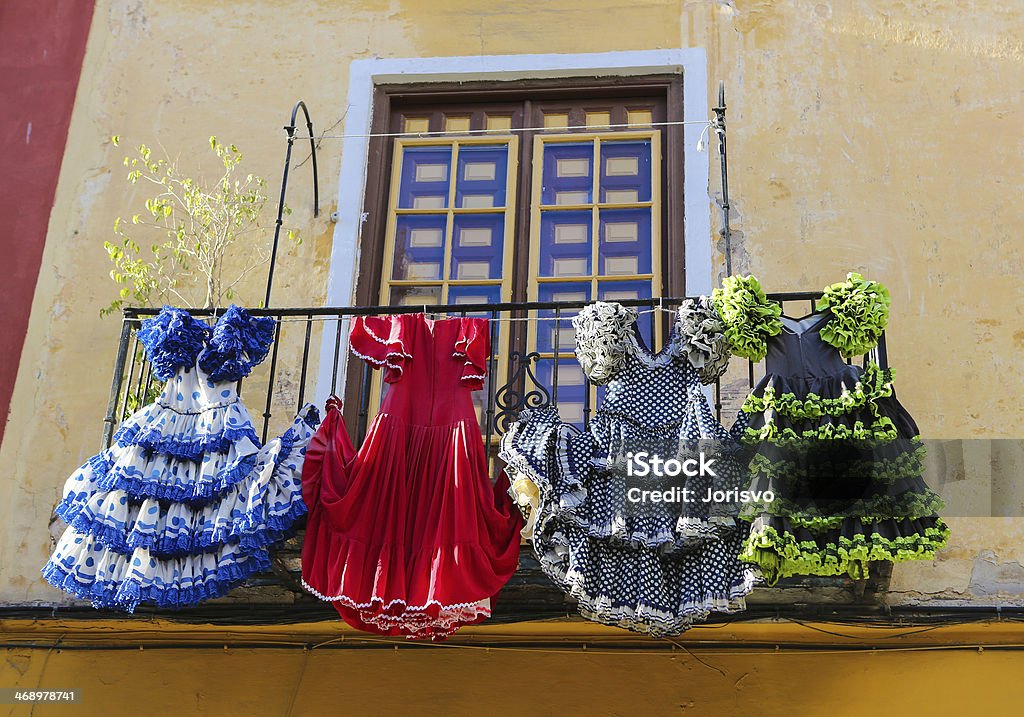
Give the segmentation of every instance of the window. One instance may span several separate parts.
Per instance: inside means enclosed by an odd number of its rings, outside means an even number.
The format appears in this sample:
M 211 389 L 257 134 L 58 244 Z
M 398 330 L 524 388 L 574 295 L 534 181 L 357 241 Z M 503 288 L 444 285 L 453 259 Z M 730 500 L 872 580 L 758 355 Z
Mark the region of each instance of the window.
M 377 87 L 374 105 L 374 132 L 392 134 L 371 141 L 357 298 L 359 304 L 409 305 L 642 298 L 683 292 L 682 127 L 662 124 L 682 118 L 682 93 L 679 75 L 606 81 L 471 83 L 459 86 L 411 85 Z M 553 320 L 513 325 L 503 321 L 494 350 L 499 359 L 512 350 L 541 352 L 537 378 L 550 381 L 557 346 L 559 364 L 559 408 L 566 420 L 581 421 L 584 402 L 582 373 L 574 360 L 570 311 Z M 662 331 L 661 321 L 645 314 L 640 328 L 651 341 Z M 495 373 L 502 384 L 506 367 L 499 361 Z M 541 312 L 541 318 L 554 319 L 552 312 Z
M 629 132 L 586 135 L 566 134 L 538 137 L 535 143 L 533 195 L 531 202 L 531 227 L 530 300 L 543 302 L 638 299 L 660 295 L 660 222 L 655 220 L 660 206 L 660 146 L 658 132 Z M 529 348 L 539 352 L 538 379 L 548 385 L 557 374 L 560 392 L 559 410 L 563 420 L 579 424 L 584 421 L 585 385 L 583 373 L 573 356 L 574 339 L 571 324 L 549 311 L 540 311 L 541 319 L 528 335 Z M 651 337 L 651 314 L 644 314 L 638 324 L 645 335 Z M 556 375 L 553 359 L 557 351 L 560 365 Z M 592 388 L 592 401 L 598 389 Z
M 504 268 L 511 264 L 514 201 L 518 137 L 398 140 L 395 146 L 383 266 L 386 270 L 380 283 L 380 304 L 408 305 L 486 303 L 511 300 L 511 276 Z

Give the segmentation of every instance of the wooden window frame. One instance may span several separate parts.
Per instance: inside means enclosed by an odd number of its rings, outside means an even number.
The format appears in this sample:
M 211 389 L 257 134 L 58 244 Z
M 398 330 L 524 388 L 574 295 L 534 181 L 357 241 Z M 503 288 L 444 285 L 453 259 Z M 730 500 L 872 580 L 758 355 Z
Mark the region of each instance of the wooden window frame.
M 357 306 L 381 304 L 380 291 L 385 268 L 390 194 L 395 163 L 396 137 L 383 135 L 400 131 L 394 126 L 395 108 L 407 113 L 419 104 L 428 115 L 442 106 L 447 114 L 471 113 L 488 104 L 492 111 L 500 112 L 504 103 L 509 114 L 519 117 L 522 126 L 535 128 L 533 104 L 543 102 L 550 112 L 563 100 L 568 114 L 573 107 L 602 107 L 601 101 L 640 97 L 664 101 L 664 122 L 682 122 L 684 116 L 682 76 L 678 74 L 616 77 L 578 77 L 536 80 L 379 84 L 373 88 L 371 139 L 368 146 L 366 183 L 362 206 L 365 219 L 360 232 L 357 280 L 354 292 Z M 661 295 L 678 296 L 685 292 L 684 135 L 681 123 L 653 128 L 659 131 L 662 154 L 660 231 Z M 520 172 L 521 181 L 516 181 L 513 233 L 505 239 L 512 247 L 522 235 L 530 236 L 532 225 L 533 172 Z M 514 251 L 510 278 L 513 301 L 528 301 L 528 281 L 532 251 Z M 355 412 L 362 381 L 358 362 L 349 362 L 345 393 L 347 412 Z M 532 166 L 536 131 L 519 131 L 517 167 Z M 593 135 L 595 129 L 571 114 L 569 131 Z

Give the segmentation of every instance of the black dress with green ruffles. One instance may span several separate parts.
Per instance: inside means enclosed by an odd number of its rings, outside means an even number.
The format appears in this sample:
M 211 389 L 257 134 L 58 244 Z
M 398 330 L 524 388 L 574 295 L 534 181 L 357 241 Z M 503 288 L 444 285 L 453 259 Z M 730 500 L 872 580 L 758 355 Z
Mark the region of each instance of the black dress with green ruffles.
M 865 354 L 877 343 L 888 317 L 889 295 L 884 286 L 851 273 L 846 281 L 829 287 L 811 315 L 798 319 L 782 315 L 780 306 L 768 301 L 755 277 L 729 277 L 713 297 L 724 324 L 732 353 L 765 363 L 766 374 L 741 406 L 748 425 L 743 436 L 750 449 L 751 493 L 762 497 L 744 505 L 741 515 L 752 524 L 740 558 L 758 566 L 767 584 L 792 575 L 847 575 L 858 579 L 867 577 L 870 562 L 932 559 L 948 538 L 948 528 L 937 513 L 943 503 L 922 479 L 924 450 L 915 421 L 895 397 L 892 370 L 867 361 L 864 366 L 847 364 L 846 359 Z

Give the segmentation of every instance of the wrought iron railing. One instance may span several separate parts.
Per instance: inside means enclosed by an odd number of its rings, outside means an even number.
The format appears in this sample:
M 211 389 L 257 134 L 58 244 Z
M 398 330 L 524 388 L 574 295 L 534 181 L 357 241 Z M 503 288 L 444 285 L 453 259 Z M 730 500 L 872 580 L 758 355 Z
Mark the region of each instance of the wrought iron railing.
M 481 410 L 481 427 L 487 446 L 506 429 L 523 408 L 559 403 L 559 371 L 574 347 L 560 345 L 562 327 L 571 328 L 571 317 L 589 302 L 518 302 L 489 304 L 251 309 L 253 315 L 274 317 L 278 321 L 269 360 L 239 384 L 239 394 L 250 410 L 265 441 L 275 423 L 289 421 L 301 405 L 312 397 L 343 395 L 353 440 L 359 445 L 372 417 L 374 390 L 371 367 L 361 361 L 347 360 L 347 328 L 352 316 L 425 312 L 433 314 L 485 316 L 490 319 L 492 350 L 484 396 L 477 396 Z M 144 319 L 157 313 L 158 309 L 125 308 L 103 434 L 103 447 L 109 446 L 116 425 L 134 410 L 152 399 L 159 387 L 134 332 Z M 712 387 L 714 408 L 719 419 L 730 422 L 736 396 L 743 396 L 763 374 L 762 366 L 747 360 L 745 372 L 737 368 L 745 362 L 734 361 L 730 371 Z M 527 321 L 553 322 L 550 381 L 539 380 L 536 369 L 542 354 L 530 347 Z M 807 306 L 810 313 L 820 293 L 806 292 L 768 295 L 789 313 L 791 306 Z M 676 308 L 681 298 L 622 300 L 623 305 L 655 310 Z M 582 420 L 585 428 L 593 411 L 589 381 L 584 377 Z M 862 357 L 886 367 L 884 335 L 871 355 Z M 656 321 L 650 321 L 649 347 L 660 345 Z M 313 355 L 329 358 L 329 366 L 310 371 Z M 218 310 L 197 310 L 192 313 L 200 318 L 215 318 Z M 505 339 L 499 344 L 500 326 L 509 321 Z M 662 322 L 662 334 L 667 333 L 667 322 Z

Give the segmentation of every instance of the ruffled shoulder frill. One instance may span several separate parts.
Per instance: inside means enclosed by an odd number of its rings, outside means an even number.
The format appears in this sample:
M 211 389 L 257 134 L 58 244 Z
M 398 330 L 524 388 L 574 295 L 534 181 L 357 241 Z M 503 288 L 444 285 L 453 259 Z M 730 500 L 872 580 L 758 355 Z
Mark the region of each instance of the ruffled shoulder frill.
M 832 315 L 820 332 L 821 339 L 840 350 L 842 357 L 849 358 L 863 354 L 876 345 L 888 321 L 891 299 L 887 288 L 880 283 L 866 279 L 858 273 L 852 272 L 847 275 L 847 280 L 827 287 L 816 307 L 818 311 L 829 310 Z
M 572 321 L 575 330 L 576 356 L 586 376 L 595 384 L 606 384 L 623 368 L 630 350 L 629 334 L 638 318 L 637 310 L 612 302 L 597 301 L 584 308 Z
M 232 304 L 214 326 L 209 343 L 199 356 L 198 365 L 214 381 L 236 381 L 248 375 L 254 367 L 265 359 L 274 340 L 275 322 L 272 317 L 256 317 Z
M 713 290 L 712 299 L 714 306 L 725 325 L 725 336 L 732 354 L 756 361 L 762 360 L 767 352 L 767 337 L 774 336 L 782 332 L 781 305 L 768 300 L 758 281 L 753 275 L 725 277 L 722 288 Z
M 459 332 L 453 353 L 453 357 L 465 361 L 461 377 L 462 383 L 474 390 L 483 388 L 487 367 L 487 360 L 490 353 L 490 338 L 488 328 L 488 320 L 484 318 L 461 318 Z
M 210 328 L 204 323 L 196 319 L 186 310 L 165 305 L 155 317 L 144 320 L 136 336 L 144 347 L 155 377 L 160 380 L 169 380 L 181 367 L 193 367 L 198 356 L 203 349 L 210 334 Z
M 703 296 L 695 299 L 688 299 L 681 304 L 677 313 L 676 330 L 679 337 L 679 345 L 678 352 L 697 370 L 700 381 L 705 384 L 711 384 L 726 371 L 730 357 L 729 346 L 725 334 L 725 325 L 710 297 Z
M 406 327 L 413 314 L 404 314 L 393 316 L 358 316 L 353 319 L 349 339 L 349 346 L 353 354 L 366 361 L 373 367 L 384 369 L 384 380 L 389 383 L 397 382 L 402 376 L 406 362 L 412 359 L 411 346 L 412 332 Z

